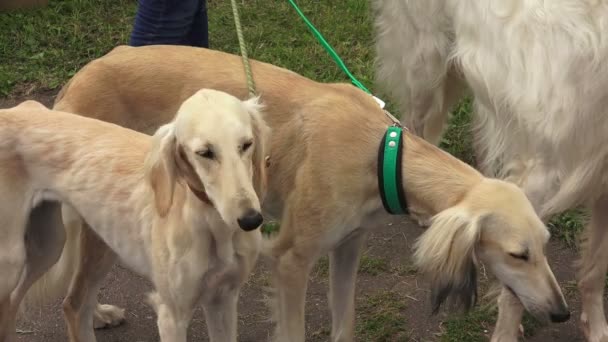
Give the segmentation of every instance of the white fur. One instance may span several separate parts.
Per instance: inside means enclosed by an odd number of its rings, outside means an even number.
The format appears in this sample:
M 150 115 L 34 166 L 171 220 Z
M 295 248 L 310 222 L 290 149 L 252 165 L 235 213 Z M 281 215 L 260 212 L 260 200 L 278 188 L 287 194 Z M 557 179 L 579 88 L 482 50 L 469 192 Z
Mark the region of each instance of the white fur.
M 474 95 L 474 134 L 479 166 L 487 175 L 501 177 L 521 185 L 543 219 L 579 205 L 596 206 L 607 191 L 608 151 L 604 137 L 608 136 L 608 121 L 604 119 L 608 106 L 608 1 L 600 0 L 440 0 L 430 1 L 374 0 L 376 19 L 378 64 L 377 77 L 379 82 L 399 104 L 404 120 L 418 134 L 435 143 L 440 140 L 448 112 L 465 91 L 461 83 L 465 82 Z M 589 341 L 608 341 L 608 331 L 603 310 L 584 311 L 597 305 L 591 299 L 583 301 L 583 321 L 592 322 L 583 329 Z M 582 264 L 594 264 L 600 250 L 590 250 Z M 608 262 L 600 261 L 590 272 L 605 274 Z M 583 297 L 600 300 L 599 289 L 588 295 L 582 286 Z M 502 303 L 513 303 L 505 298 Z

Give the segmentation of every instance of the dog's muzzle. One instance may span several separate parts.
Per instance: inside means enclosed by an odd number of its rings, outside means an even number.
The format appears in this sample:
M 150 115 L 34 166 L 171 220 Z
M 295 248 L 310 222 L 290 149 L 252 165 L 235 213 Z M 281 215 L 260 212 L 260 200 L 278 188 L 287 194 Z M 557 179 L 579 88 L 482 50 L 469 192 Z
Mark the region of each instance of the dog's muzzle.
M 252 209 L 249 209 L 244 215 L 237 219 L 238 225 L 239 223 L 240 228 L 246 231 L 251 231 L 259 227 L 263 222 L 263 217 L 260 212 Z
M 550 320 L 554 323 L 562 323 L 568 321 L 571 315 L 569 310 L 568 309 L 564 309 L 559 312 L 555 313 L 550 313 Z

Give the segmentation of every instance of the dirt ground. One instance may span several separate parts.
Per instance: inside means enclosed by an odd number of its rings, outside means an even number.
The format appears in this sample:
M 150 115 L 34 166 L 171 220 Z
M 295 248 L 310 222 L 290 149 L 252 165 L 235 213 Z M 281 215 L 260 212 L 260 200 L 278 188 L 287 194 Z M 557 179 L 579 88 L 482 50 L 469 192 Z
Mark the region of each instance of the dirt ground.
M 411 245 L 423 230 L 404 217 L 387 217 L 374 228 L 368 243 L 357 284 L 357 312 L 358 334 L 360 342 L 380 340 L 380 335 L 371 333 L 375 326 L 389 321 L 404 327 L 405 332 L 399 341 L 438 341 L 444 329 L 445 315 L 431 316 L 426 285 L 419 282 L 410 267 Z M 151 289 L 149 283 L 117 264 L 106 280 L 100 296 L 100 302 L 114 304 L 126 308 L 126 323 L 116 328 L 97 330 L 97 341 L 126 341 L 131 342 L 158 341 L 155 313 L 144 301 L 145 293 Z M 537 328 L 533 337 L 527 337 L 525 341 L 554 341 L 567 342 L 584 341 L 578 326 L 580 307 L 578 294 L 574 286 L 574 269 L 571 264 L 577 257 L 576 253 L 553 240 L 549 252 L 550 263 L 568 298 L 572 311 L 572 319 L 564 324 L 552 324 Z M 242 292 L 239 304 L 239 342 L 267 341 L 271 330 L 271 324 L 267 321 L 268 312 L 263 302 L 264 294 L 263 287 L 268 281 L 265 264 L 261 263 Z M 307 341 L 326 341 L 329 335 L 330 319 L 327 303 L 327 264 L 322 260 L 316 269 L 310 281 L 306 307 Z M 58 299 L 57 303 L 43 308 L 31 316 L 31 321 L 19 323 L 19 341 L 36 342 L 53 342 L 66 341 L 65 328 Z M 196 310 L 189 332 L 189 341 L 208 341 L 202 310 Z M 46 93 L 30 96 L 50 106 L 54 94 Z M 0 109 L 17 104 L 21 99 L 0 99 Z M 488 324 L 483 335 L 490 336 L 492 327 Z M 382 340 L 393 341 L 397 339 L 390 338 Z M 377 303 L 385 306 L 379 309 Z

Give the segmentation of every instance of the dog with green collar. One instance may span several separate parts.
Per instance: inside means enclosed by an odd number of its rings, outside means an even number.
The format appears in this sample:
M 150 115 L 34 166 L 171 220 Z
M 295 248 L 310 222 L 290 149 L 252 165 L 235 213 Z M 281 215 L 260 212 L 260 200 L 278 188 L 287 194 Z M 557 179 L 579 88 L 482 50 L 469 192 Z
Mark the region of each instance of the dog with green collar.
M 540 317 L 562 322 L 569 314 L 563 295 L 548 264 L 544 253 L 549 233 L 521 189 L 509 183 L 484 177 L 472 167 L 405 130 L 382 109 L 371 95 L 349 84 L 329 84 L 316 82 L 291 71 L 250 59 L 257 92 L 260 96 L 264 120 L 272 130 L 271 163 L 268 169 L 268 192 L 262 208 L 265 215 L 281 222 L 278 234 L 264 241 L 262 252 L 270 261 L 277 306 L 272 307 L 276 320 L 275 340 L 302 342 L 305 336 L 305 302 L 308 279 L 313 266 L 321 256 L 330 254 L 330 302 L 332 316 L 331 341 L 349 341 L 354 338 L 355 324 L 354 300 L 358 263 L 367 233 L 382 214 L 409 214 L 431 218 L 431 224 L 414 244 L 413 261 L 420 274 L 428 280 L 431 289 L 430 312 L 436 312 L 445 301 L 453 299 L 467 309 L 475 304 L 477 265 L 481 262 L 530 312 Z M 223 52 L 180 46 L 149 46 L 145 47 L 119 47 L 80 70 L 61 91 L 55 107 L 143 131 L 163 125 L 181 99 L 197 89 L 209 87 L 246 99 L 249 93 L 240 57 Z M 104 249 L 104 245 L 82 246 L 65 245 L 64 254 L 79 248 L 84 254 L 78 257 L 89 262 L 87 251 Z M 87 270 L 83 263 L 74 263 L 85 278 Z

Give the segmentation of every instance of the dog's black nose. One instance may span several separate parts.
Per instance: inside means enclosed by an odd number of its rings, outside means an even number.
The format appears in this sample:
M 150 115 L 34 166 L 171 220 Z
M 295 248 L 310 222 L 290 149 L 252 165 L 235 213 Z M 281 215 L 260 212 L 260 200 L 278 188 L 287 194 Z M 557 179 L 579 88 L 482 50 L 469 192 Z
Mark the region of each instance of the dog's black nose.
M 568 321 L 571 315 L 569 310 L 565 310 L 565 311 L 557 313 L 551 313 L 550 316 L 550 320 L 555 323 L 562 323 Z
M 249 209 L 244 215 L 237 219 L 238 225 L 239 223 L 240 228 L 246 231 L 250 231 L 255 229 L 259 227 L 263 222 L 263 217 L 260 212 L 256 211 L 257 210 Z

